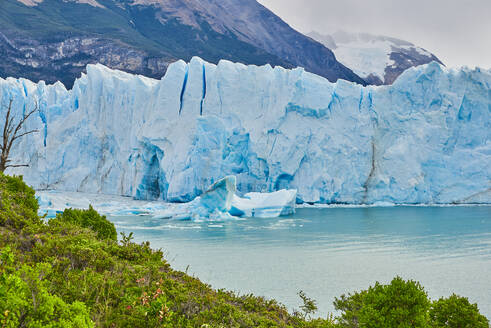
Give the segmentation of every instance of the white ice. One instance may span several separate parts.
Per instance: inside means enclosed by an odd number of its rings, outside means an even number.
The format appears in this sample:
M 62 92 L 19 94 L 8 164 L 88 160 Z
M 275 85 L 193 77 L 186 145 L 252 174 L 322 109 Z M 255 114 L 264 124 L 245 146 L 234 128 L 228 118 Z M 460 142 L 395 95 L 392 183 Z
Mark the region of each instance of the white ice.
M 91 205 L 102 214 L 116 216 L 146 215 L 162 219 L 175 219 L 199 221 L 219 220 L 230 219 L 235 216 L 270 218 L 292 214 L 295 210 L 295 202 L 296 190 L 284 190 L 277 192 L 264 194 L 258 193 L 250 193 L 241 198 L 236 195 L 236 177 L 228 176 L 216 182 L 204 193 L 188 203 L 174 204 L 155 201 L 151 202 L 134 200 L 126 197 L 105 195 L 58 192 L 52 191 L 38 191 L 36 195 L 40 206 L 39 212 L 41 216 L 46 215 L 49 219 L 68 208 L 86 209 Z
M 295 212 L 295 207 L 297 190 L 280 190 L 280 191 L 269 193 L 260 193 L 254 192 L 245 194 L 243 198 L 236 195 L 235 194 L 233 199 L 230 214 L 237 216 L 268 218 L 294 214 Z
M 297 189 L 297 203 L 336 204 L 373 204 L 379 202 L 402 204 L 491 203 L 491 71 L 479 69 L 448 69 L 435 63 L 409 69 L 390 86 L 366 87 L 340 80 L 336 84 L 301 69 L 287 70 L 279 67 L 242 65 L 224 61 L 215 66 L 195 57 L 187 64 L 181 60 L 170 66 L 161 81 L 111 70 L 101 65 L 88 65 L 86 74 L 76 81 L 72 90 L 66 90 L 61 83 L 50 85 L 12 78 L 0 79 L 0 118 L 10 98 L 14 99 L 14 112 L 17 116 L 38 103 L 41 111 L 24 128 L 39 129 L 39 133 L 22 138 L 15 146 L 12 155 L 13 163 L 29 164 L 29 168 L 7 170 L 8 174 L 23 174 L 26 181 L 37 189 L 120 195 L 145 200 L 188 202 L 200 195 L 211 185 L 223 177 L 233 175 L 237 177 L 237 193 L 241 195 L 251 192 L 269 193 L 284 189 Z

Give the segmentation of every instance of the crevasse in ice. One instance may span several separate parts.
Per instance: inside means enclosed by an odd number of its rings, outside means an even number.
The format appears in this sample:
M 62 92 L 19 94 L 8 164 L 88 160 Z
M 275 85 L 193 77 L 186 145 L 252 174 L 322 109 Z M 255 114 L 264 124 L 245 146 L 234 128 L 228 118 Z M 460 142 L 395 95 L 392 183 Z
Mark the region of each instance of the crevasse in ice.
M 39 103 L 39 114 L 28 122 L 27 128 L 38 128 L 40 132 L 22 139 L 15 146 L 12 158 L 16 163 L 28 163 L 30 167 L 6 171 L 24 175 L 26 181 L 38 189 L 51 189 L 132 196 L 138 199 L 187 202 L 202 194 L 211 184 L 228 175 L 237 176 L 237 193 L 269 192 L 285 189 L 297 189 L 296 202 L 362 204 L 379 202 L 406 203 L 491 203 L 491 71 L 478 69 L 451 70 L 434 63 L 407 70 L 392 86 L 366 87 L 340 80 L 336 84 L 301 69 L 287 70 L 279 67 L 242 65 L 224 61 L 215 66 L 195 57 L 189 64 L 179 61 L 171 65 L 161 81 L 108 69 L 101 65 L 88 65 L 86 74 L 76 81 L 72 90 L 66 90 L 62 84 L 47 85 L 22 79 L 0 79 L 0 99 L 2 116 L 10 98 L 14 99 L 14 112 L 18 115 Z

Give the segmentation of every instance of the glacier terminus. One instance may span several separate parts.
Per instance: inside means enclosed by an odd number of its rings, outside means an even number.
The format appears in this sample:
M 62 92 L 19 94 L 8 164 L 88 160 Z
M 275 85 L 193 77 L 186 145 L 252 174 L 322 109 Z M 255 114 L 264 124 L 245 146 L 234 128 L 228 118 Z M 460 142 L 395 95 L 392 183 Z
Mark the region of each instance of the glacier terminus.
M 26 124 L 25 129 L 38 129 L 39 133 L 20 139 L 11 158 L 30 167 L 10 169 L 9 174 L 22 174 L 27 182 L 37 189 L 85 192 L 129 196 L 142 200 L 162 200 L 170 202 L 189 202 L 204 193 L 209 186 L 227 176 L 235 176 L 238 194 L 296 189 L 296 203 L 337 204 L 373 204 L 381 201 L 399 204 L 452 204 L 491 203 L 491 71 L 480 69 L 448 69 L 435 62 L 407 70 L 390 86 L 364 86 L 341 80 L 335 83 L 300 68 L 289 70 L 278 67 L 245 65 L 222 60 L 216 66 L 195 57 L 188 63 L 181 61 L 171 64 L 161 80 L 116 71 L 101 65 L 87 65 L 87 73 L 78 78 L 70 91 L 60 83 L 48 85 L 15 78 L 0 79 L 0 113 L 4 113 L 11 98 L 17 116 L 38 104 L 39 113 Z

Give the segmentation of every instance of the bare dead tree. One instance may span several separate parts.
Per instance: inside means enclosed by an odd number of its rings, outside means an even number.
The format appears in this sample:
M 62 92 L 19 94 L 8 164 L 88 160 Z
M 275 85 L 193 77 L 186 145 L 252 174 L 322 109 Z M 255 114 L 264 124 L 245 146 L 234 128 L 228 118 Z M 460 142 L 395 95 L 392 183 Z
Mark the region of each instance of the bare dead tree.
M 4 172 L 7 168 L 12 167 L 28 167 L 28 164 L 11 164 L 10 153 L 15 141 L 21 138 L 30 134 L 38 132 L 38 130 L 34 130 L 22 131 L 22 128 L 27 120 L 31 116 L 38 111 L 38 107 L 36 102 L 35 108 L 28 112 L 23 114 L 22 118 L 16 123 L 15 118 L 12 112 L 13 99 L 10 100 L 5 117 L 5 120 L 3 130 L 2 143 L 0 149 L 1 152 L 0 157 L 0 172 Z

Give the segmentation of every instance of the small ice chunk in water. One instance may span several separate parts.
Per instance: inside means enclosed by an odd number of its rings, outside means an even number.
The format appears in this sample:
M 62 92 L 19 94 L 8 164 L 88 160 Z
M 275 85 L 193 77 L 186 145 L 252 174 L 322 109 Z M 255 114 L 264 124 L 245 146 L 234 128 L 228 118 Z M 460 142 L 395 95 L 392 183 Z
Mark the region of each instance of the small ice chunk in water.
M 269 218 L 287 215 L 295 213 L 295 207 L 297 191 L 296 189 L 288 190 L 284 189 L 279 191 L 270 193 L 263 193 L 253 192 L 245 194 L 243 198 L 234 195 L 230 212 L 231 215 L 238 216 Z

